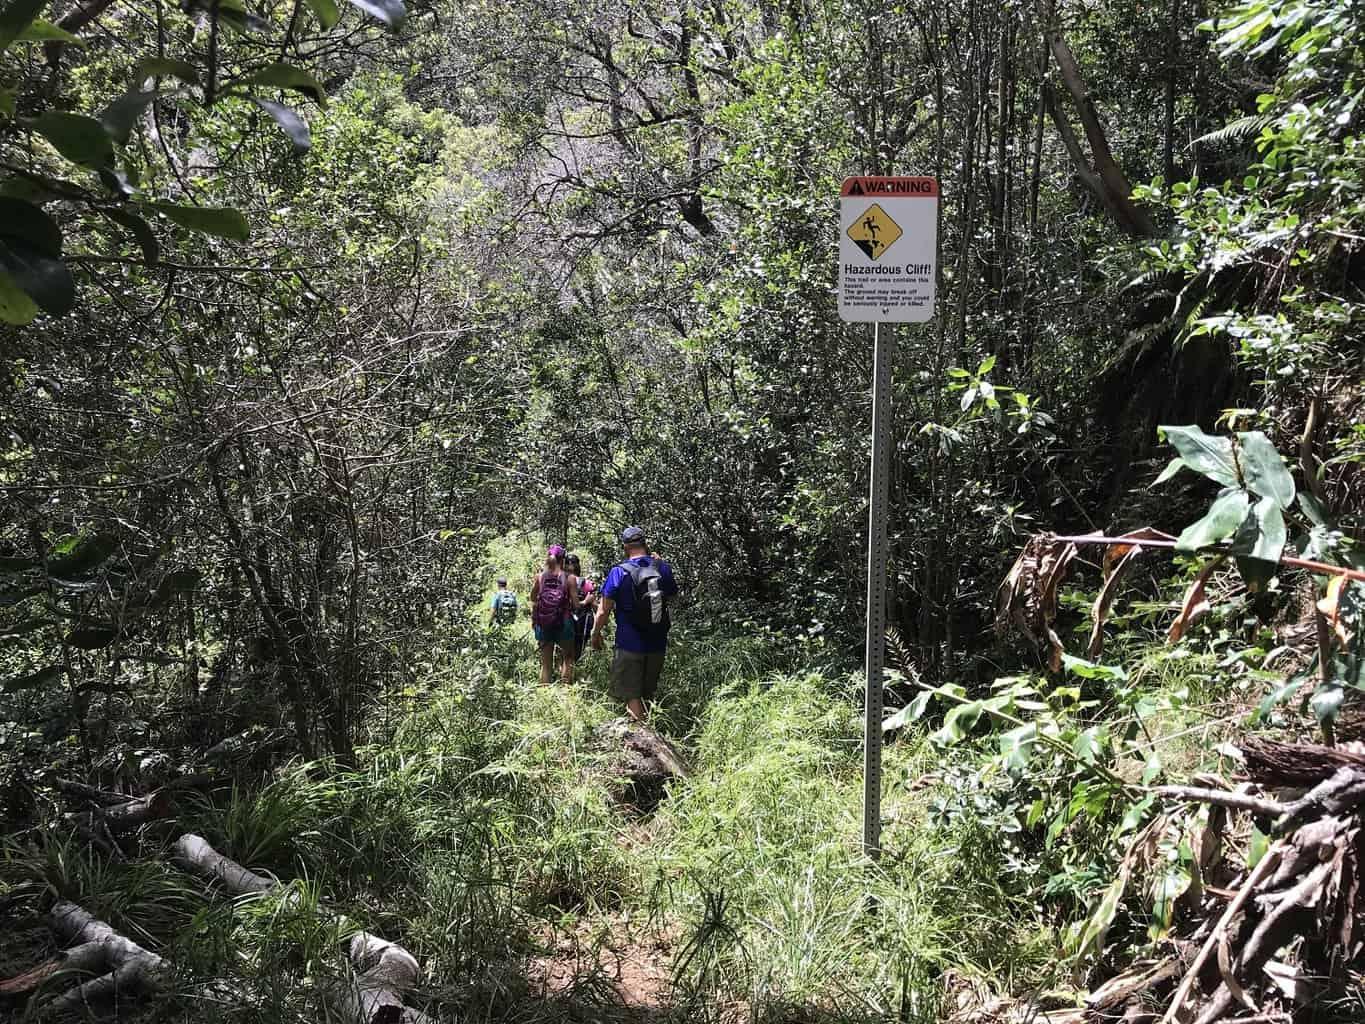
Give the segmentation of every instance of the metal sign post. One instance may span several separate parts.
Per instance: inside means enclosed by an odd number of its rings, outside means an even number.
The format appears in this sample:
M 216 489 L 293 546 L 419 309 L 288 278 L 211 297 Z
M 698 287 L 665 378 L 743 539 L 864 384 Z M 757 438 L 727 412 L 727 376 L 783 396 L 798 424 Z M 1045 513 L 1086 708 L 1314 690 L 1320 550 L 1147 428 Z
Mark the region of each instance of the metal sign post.
M 863 852 L 874 861 L 880 854 L 881 824 L 880 812 L 884 659 L 887 610 L 887 579 L 888 569 L 887 530 L 890 456 L 891 396 L 891 373 L 895 350 L 895 337 L 890 330 L 883 332 L 880 323 L 873 323 L 872 447 L 870 472 L 867 571 L 865 659 L 866 680 L 864 740 Z
M 934 178 L 864 176 L 846 179 L 841 190 L 840 223 L 839 314 L 844 321 L 873 323 L 872 441 L 869 492 L 865 656 L 863 852 L 870 860 L 878 859 L 881 847 L 881 765 L 888 566 L 887 526 L 891 438 L 891 382 L 896 340 L 883 324 L 927 321 L 933 317 L 936 281 L 938 184 Z

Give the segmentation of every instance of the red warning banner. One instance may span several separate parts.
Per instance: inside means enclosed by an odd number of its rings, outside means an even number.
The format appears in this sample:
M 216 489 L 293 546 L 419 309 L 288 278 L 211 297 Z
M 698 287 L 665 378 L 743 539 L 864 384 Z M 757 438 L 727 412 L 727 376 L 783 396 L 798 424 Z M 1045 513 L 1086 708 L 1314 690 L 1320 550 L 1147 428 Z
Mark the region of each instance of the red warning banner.
M 940 194 L 937 179 L 930 177 L 902 177 L 867 176 L 846 178 L 843 184 L 840 195 L 844 198 L 866 196 L 903 198 L 936 197 Z

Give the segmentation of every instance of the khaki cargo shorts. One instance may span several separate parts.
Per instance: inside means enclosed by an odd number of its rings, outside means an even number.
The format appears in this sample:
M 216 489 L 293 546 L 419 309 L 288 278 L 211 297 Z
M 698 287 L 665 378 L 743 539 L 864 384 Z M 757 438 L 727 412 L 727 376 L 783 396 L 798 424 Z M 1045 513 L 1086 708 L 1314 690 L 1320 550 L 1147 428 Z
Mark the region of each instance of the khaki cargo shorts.
M 635 699 L 649 700 L 654 697 L 662 671 L 666 652 L 634 652 L 616 648 L 610 674 L 610 692 L 614 698 L 623 702 Z

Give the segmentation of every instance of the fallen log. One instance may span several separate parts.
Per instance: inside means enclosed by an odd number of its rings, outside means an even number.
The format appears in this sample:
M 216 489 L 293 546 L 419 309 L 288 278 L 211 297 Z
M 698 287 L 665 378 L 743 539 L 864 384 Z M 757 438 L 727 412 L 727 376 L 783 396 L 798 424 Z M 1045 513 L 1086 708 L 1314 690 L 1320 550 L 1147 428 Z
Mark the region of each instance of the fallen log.
M 170 817 L 173 810 L 173 802 L 170 794 L 164 790 L 158 790 L 143 796 L 94 810 L 69 814 L 67 818 L 83 830 L 95 831 L 102 828 L 114 835 L 124 835 L 151 821 Z
M 62 900 L 54 906 L 48 922 L 58 935 L 72 946 L 39 980 L 58 972 L 75 974 L 102 972 L 44 1003 L 43 1013 L 59 1015 L 80 1011 L 100 1011 L 112 1002 L 116 1014 L 119 996 L 165 989 L 172 971 L 164 959 L 130 940 L 74 903 Z
M 1311 744 L 1288 744 L 1258 737 L 1245 737 L 1237 745 L 1244 757 L 1249 778 L 1260 786 L 1268 788 L 1314 786 L 1336 774 L 1341 768 L 1355 768 L 1365 771 L 1365 755 L 1337 748 Z
M 421 982 L 421 969 L 415 957 L 401 946 L 365 932 L 357 932 L 348 940 L 347 955 L 355 974 L 348 981 L 328 986 L 324 993 L 337 1012 L 356 1024 L 431 1024 L 432 1018 L 405 1005 L 402 999 Z M 202 837 L 187 833 L 175 843 L 173 860 L 186 870 L 217 883 L 234 895 L 258 894 L 281 888 L 280 883 L 257 874 L 219 853 Z
M 330 993 L 332 1003 L 339 1013 L 352 1020 L 373 1024 L 432 1024 L 432 1018 L 404 1004 L 403 996 L 417 986 L 421 979 L 420 966 L 411 953 L 393 943 L 362 931 L 353 936 L 348 944 L 348 957 L 355 973 L 349 983 L 335 986 Z
M 178 839 L 174 846 L 173 861 L 183 869 L 221 884 L 230 892 L 236 895 L 265 892 L 276 887 L 277 883 L 253 872 L 217 852 L 204 838 L 193 834 L 185 834 Z

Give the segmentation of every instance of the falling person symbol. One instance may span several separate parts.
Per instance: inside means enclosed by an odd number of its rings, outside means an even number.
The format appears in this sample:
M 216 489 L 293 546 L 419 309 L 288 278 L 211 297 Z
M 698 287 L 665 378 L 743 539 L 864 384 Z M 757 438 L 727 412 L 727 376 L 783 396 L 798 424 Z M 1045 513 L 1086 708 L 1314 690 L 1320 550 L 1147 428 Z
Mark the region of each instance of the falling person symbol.
M 869 241 L 873 256 L 879 244 L 877 237 L 879 226 L 871 215 L 863 220 L 863 225 L 870 237 Z
M 848 238 L 870 259 L 879 261 L 903 234 L 901 228 L 878 204 L 874 203 L 864 210 L 862 218 L 855 218 L 847 232 Z

